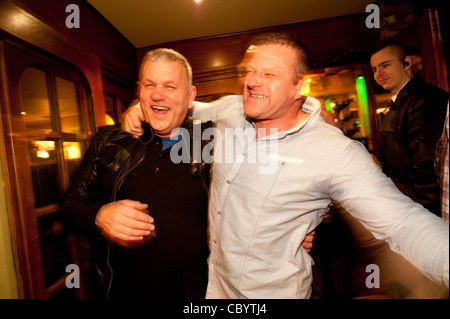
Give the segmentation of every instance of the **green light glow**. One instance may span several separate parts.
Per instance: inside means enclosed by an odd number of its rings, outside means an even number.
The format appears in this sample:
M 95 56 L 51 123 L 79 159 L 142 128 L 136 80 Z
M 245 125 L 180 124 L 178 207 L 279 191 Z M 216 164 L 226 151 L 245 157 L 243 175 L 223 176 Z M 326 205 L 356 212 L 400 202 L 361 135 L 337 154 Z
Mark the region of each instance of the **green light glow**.
M 361 129 L 362 127 L 362 132 L 361 132 L 363 136 L 367 136 L 371 134 L 370 120 L 368 103 L 368 99 L 366 87 L 365 80 L 363 76 L 359 76 L 356 80 L 356 86 L 358 98 L 359 103 L 362 117 L 362 123 Z
M 331 107 L 331 98 L 330 100 L 329 98 L 325 100 L 325 104 L 326 110 L 332 113 L 333 115 L 333 109 Z

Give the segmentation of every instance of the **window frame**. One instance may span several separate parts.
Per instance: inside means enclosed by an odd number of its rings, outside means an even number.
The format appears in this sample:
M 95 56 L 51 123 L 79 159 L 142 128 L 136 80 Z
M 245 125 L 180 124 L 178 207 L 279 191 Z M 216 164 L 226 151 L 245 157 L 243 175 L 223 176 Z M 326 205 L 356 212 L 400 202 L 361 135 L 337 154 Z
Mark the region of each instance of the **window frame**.
M 91 89 L 85 77 L 76 67 L 61 59 L 35 48 L 31 48 L 9 40 L 1 40 L 0 55 L 6 68 L 1 77 L 5 83 L 3 88 L 8 96 L 7 103 L 3 103 L 2 108 L 7 168 L 9 179 L 7 183 L 11 191 L 10 197 L 12 201 L 9 207 L 12 211 L 9 215 L 15 265 L 19 288 L 19 296 L 26 298 L 48 298 L 54 296 L 65 287 L 66 274 L 50 285 L 45 285 L 45 276 L 39 229 L 39 220 L 56 213 L 60 210 L 59 203 L 53 203 L 36 209 L 31 171 L 31 162 L 28 156 L 28 143 L 33 140 L 50 140 L 55 141 L 57 168 L 59 175 L 58 182 L 60 194 L 66 189 L 70 179 L 67 162 L 64 156 L 64 142 L 80 142 L 82 155 L 87 149 L 95 128 L 95 123 Z M 51 120 L 51 130 L 43 130 L 26 128 L 24 121 L 20 119 L 21 101 L 21 74 L 29 67 L 33 67 L 45 72 L 50 104 Z M 73 82 L 75 85 L 80 123 L 80 133 L 69 133 L 61 132 L 61 121 L 59 111 L 56 82 L 57 77 Z M 74 235 L 68 234 L 71 261 L 79 265 L 82 273 L 87 273 L 88 263 L 79 256 L 79 241 L 74 239 Z M 74 289 L 74 295 L 81 299 L 84 295 L 84 289 Z

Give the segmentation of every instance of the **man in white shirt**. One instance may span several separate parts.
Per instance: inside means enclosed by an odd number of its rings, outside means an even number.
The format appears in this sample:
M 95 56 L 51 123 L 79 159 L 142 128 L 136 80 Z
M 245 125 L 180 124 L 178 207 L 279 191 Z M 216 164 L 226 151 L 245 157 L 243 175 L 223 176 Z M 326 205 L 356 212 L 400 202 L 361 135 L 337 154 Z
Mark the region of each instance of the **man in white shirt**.
M 373 162 L 371 157 L 362 144 L 346 138 L 340 130 L 326 123 L 320 115 L 320 102 L 311 98 L 305 98 L 299 93 L 308 64 L 307 51 L 298 42 L 284 35 L 272 34 L 254 41 L 244 56 L 245 70 L 244 95 L 227 97 L 211 104 L 196 104 L 192 115 L 201 120 L 214 120 L 218 131 L 215 145 L 209 206 L 210 238 L 209 278 L 207 298 L 309 298 L 311 294 L 312 268 L 313 261 L 301 246 L 302 239 L 319 224 L 330 203 L 337 201 L 379 239 L 385 239 L 394 251 L 399 252 L 435 281 L 448 285 L 449 253 L 449 230 L 447 224 L 401 193 Z M 128 132 L 139 131 L 137 121 L 128 118 Z M 233 161 L 227 152 L 230 138 L 233 142 Z M 246 138 L 234 138 L 244 131 Z

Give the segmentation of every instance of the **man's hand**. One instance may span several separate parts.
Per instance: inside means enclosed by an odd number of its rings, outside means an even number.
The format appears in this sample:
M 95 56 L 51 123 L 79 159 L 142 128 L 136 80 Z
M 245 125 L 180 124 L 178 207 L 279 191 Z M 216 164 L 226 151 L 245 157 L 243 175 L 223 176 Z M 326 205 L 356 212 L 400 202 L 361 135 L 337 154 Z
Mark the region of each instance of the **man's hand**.
M 315 230 L 314 230 L 307 234 L 304 240 L 301 245 L 305 250 L 309 254 L 313 245 L 313 240 L 315 236 Z
M 152 238 L 156 237 L 154 219 L 147 214 L 148 205 L 137 201 L 127 200 L 121 200 L 119 201 L 111 202 L 101 207 L 96 217 L 95 223 L 107 239 L 116 244 L 125 247 L 131 247 L 142 244 Z
M 140 135 L 142 135 L 143 131 L 140 123 L 144 120 L 144 116 L 141 108 L 139 103 L 130 107 L 121 115 L 122 119 L 122 124 L 121 126 L 123 131 L 130 133 L 135 138 L 139 138 Z

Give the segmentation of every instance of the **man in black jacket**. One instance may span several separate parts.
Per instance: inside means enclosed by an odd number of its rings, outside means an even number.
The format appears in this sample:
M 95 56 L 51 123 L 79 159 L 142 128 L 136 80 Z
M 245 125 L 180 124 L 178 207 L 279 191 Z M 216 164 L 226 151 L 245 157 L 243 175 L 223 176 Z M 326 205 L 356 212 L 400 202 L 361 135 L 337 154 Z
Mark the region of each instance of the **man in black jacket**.
M 401 43 L 388 43 L 375 50 L 371 57 L 370 61 L 376 82 L 392 94 L 391 102 L 388 110 L 383 119 L 380 131 L 380 141 L 379 160 L 383 170 L 393 181 L 402 192 L 413 200 L 421 204 L 435 214 L 440 216 L 440 191 L 434 167 L 434 159 L 437 142 L 441 135 L 445 118 L 448 99 L 448 93 L 437 87 L 424 82 L 419 75 L 412 75 L 412 58 Z
M 448 99 L 448 93 L 437 87 L 424 82 L 419 75 L 413 75 L 412 68 L 412 57 L 408 54 L 404 45 L 397 42 L 389 42 L 378 48 L 372 53 L 370 61 L 375 81 L 392 95 L 388 108 L 382 118 L 381 126 L 379 131 L 380 143 L 378 158 L 384 173 L 392 179 L 398 189 L 414 201 L 419 203 L 433 213 L 440 217 L 440 191 L 437 175 L 434 168 L 434 161 L 437 142 L 442 133 Z M 359 253 L 368 257 L 370 261 L 379 265 L 383 272 L 383 279 L 382 286 L 387 294 L 395 298 L 448 298 L 448 290 L 437 285 L 425 277 L 413 266 L 403 258 L 387 249 L 386 244 L 372 238 L 361 229 L 360 238 L 357 244 L 360 249 Z
M 190 160 L 175 164 L 172 157 L 174 148 L 184 151 L 193 149 L 193 143 L 202 142 L 193 140 L 194 125 L 201 125 L 200 131 L 209 125 L 193 122 L 187 115 L 197 92 L 192 83 L 192 71 L 188 62 L 181 54 L 169 49 L 158 49 L 149 52 L 145 57 L 140 70 L 139 97 L 145 116 L 144 134 L 138 140 L 121 131 L 120 126 L 112 126 L 100 128 L 89 148 L 63 199 L 63 210 L 67 223 L 72 229 L 89 237 L 91 245 L 91 269 L 93 273 L 93 283 L 100 298 L 204 298 L 207 282 L 207 259 L 209 252 L 207 245 L 207 212 L 209 173 L 208 165 L 203 161 L 193 161 L 192 152 L 184 156 Z M 178 148 L 183 142 L 186 147 Z

